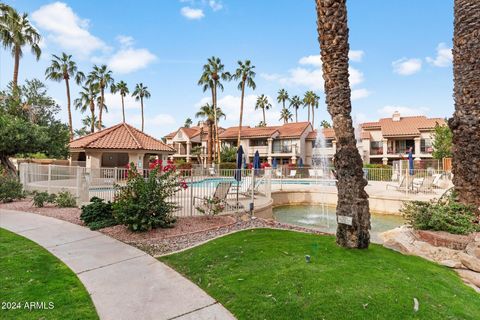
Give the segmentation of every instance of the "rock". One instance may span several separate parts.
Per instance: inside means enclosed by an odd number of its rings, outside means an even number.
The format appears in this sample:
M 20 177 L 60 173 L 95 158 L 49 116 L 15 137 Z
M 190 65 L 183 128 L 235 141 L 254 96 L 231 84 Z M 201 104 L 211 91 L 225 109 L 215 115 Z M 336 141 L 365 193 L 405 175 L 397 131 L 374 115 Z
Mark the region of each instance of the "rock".
M 459 256 L 462 264 L 469 269 L 478 272 L 480 272 L 480 259 L 478 259 L 465 253 L 461 253 Z
M 427 242 L 432 245 L 438 247 L 444 247 L 456 250 L 464 250 L 467 246 L 473 239 L 473 236 L 452 234 L 447 232 L 439 231 L 417 230 L 415 233 L 419 240 Z
M 400 242 L 394 239 L 389 239 L 385 241 L 384 240 L 383 245 L 384 247 L 401 253 L 406 254 L 410 254 L 410 250 L 406 247 Z
M 451 268 L 459 269 L 463 267 L 462 263 L 459 261 L 452 260 L 446 259 L 448 260 L 442 260 L 438 262 L 441 265 Z
M 383 241 L 383 246 L 390 249 L 400 252 L 404 254 L 410 254 L 415 249 L 413 245 L 415 239 L 412 233 L 411 229 L 403 227 L 399 227 L 394 229 L 384 232 L 379 235 Z
M 474 242 L 470 242 L 465 249 L 465 252 L 470 255 L 478 259 L 480 259 L 480 242 L 476 242 L 476 241 Z
M 469 282 L 478 287 L 480 287 L 480 273 L 475 272 L 470 270 L 460 269 L 456 269 L 458 270 L 455 270 L 460 276 L 463 279 Z

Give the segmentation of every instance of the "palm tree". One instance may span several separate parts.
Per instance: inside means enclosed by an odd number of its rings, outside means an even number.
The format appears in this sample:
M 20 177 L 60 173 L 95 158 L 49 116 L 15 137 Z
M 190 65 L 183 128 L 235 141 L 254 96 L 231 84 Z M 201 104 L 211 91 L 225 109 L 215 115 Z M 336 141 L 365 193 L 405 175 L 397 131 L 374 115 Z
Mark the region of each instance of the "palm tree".
M 453 116 L 448 122 L 453 134 L 453 145 L 452 149 L 453 157 L 452 167 L 453 177 L 453 183 L 458 194 L 458 200 L 465 204 L 469 204 L 476 208 L 480 208 L 480 146 L 477 142 L 480 137 L 480 95 L 478 84 L 480 70 L 478 62 L 479 45 L 478 38 L 478 31 L 480 27 L 480 8 L 475 1 L 454 0 L 454 28 L 453 51 L 454 93 L 455 110 Z
M 143 87 L 143 83 L 140 83 L 136 84 L 134 92 L 132 94 L 133 97 L 135 97 L 135 100 L 138 101 L 140 100 L 141 106 L 141 113 L 142 123 L 141 127 L 142 133 L 144 130 L 144 109 L 143 100 L 145 99 L 149 99 L 151 96 L 150 92 L 148 91 L 148 87 L 144 86 Z
M 367 183 L 363 176 L 362 167 L 363 163 L 356 145 L 354 130 L 352 123 L 349 77 L 348 68 L 348 56 L 349 50 L 346 0 L 316 0 L 318 35 L 318 40 L 320 44 L 325 93 L 328 111 L 333 119 L 333 126 L 337 143 L 337 150 L 333 160 L 336 172 L 338 196 L 336 211 L 338 222 L 336 237 L 337 244 L 343 247 L 354 248 L 368 248 L 370 237 L 369 233 L 370 225 L 370 218 L 368 196 L 364 189 Z
M 127 94 L 129 94 L 129 90 L 127 85 L 126 82 L 122 81 L 121 81 L 116 84 L 112 84 L 111 87 L 111 92 L 115 94 L 116 92 L 120 93 L 121 97 L 122 108 L 123 122 L 124 124 L 125 122 L 125 112 L 124 99 Z M 143 125 L 142 127 L 142 132 L 143 130 Z
M 185 120 L 184 125 L 185 128 L 190 128 L 193 123 L 192 119 L 189 117 Z
M 290 103 L 289 106 L 295 109 L 295 122 L 298 122 L 298 111 L 299 107 L 303 104 L 302 101 L 298 95 L 296 95 L 289 99 Z
M 202 86 L 204 92 L 211 89 L 213 110 L 215 113 L 218 107 L 217 102 L 217 89 L 224 90 L 223 83 L 222 85 L 221 80 L 228 81 L 232 78 L 229 72 L 224 71 L 224 66 L 221 61 L 220 58 L 212 56 L 212 57 L 207 59 L 207 63 L 203 67 L 203 71 L 201 76 L 198 82 L 198 85 Z M 218 163 L 222 162 L 221 161 L 220 144 L 218 136 L 218 125 L 217 120 L 219 117 L 217 114 L 214 118 L 215 144 L 216 145 L 215 149 Z
M 303 100 L 304 108 L 305 106 L 308 110 L 308 120 L 310 123 L 310 109 L 312 109 L 312 114 L 313 112 L 314 107 L 318 100 L 318 96 L 312 91 L 308 91 L 306 92 L 305 92 Z M 312 126 L 314 126 L 313 121 L 312 122 Z
M 285 101 L 290 99 L 287 91 L 284 89 L 280 89 L 278 92 L 277 98 L 277 102 L 280 103 L 282 103 L 283 109 L 285 109 Z
M 46 79 L 50 79 L 59 82 L 65 80 L 67 99 L 67 106 L 69 125 L 70 136 L 70 140 L 74 139 L 73 138 L 73 127 L 72 122 L 71 103 L 70 88 L 69 81 L 72 76 L 76 82 L 79 86 L 85 79 L 83 72 L 79 71 L 78 70 L 76 63 L 72 60 L 72 56 L 62 52 L 62 56 L 52 55 L 51 65 L 45 70 Z
M 267 97 L 263 94 L 262 95 L 257 97 L 255 108 L 255 110 L 262 109 L 263 115 L 263 122 L 265 125 L 266 127 L 266 123 L 265 110 L 268 110 L 272 108 L 272 106 L 269 102 Z
M 89 110 L 91 114 L 90 119 L 91 120 L 90 127 L 90 131 L 92 134 L 95 130 L 95 104 L 99 92 L 97 87 L 92 85 L 87 86 L 83 86 L 81 91 L 79 93 L 80 97 L 74 100 L 74 104 L 75 108 L 80 110 L 83 113 Z M 98 124 L 98 128 L 101 128 L 101 124 Z
M 103 106 L 105 105 L 105 100 L 104 95 L 105 89 L 114 84 L 114 80 L 112 77 L 112 71 L 108 70 L 106 65 L 101 65 L 99 68 L 96 64 L 93 69 L 88 76 L 88 85 L 94 85 L 98 87 L 100 93 L 101 101 L 100 105 Z M 99 130 L 102 125 L 102 120 L 103 108 L 99 109 Z
M 293 114 L 286 108 L 282 108 L 281 115 L 280 119 L 278 120 L 282 120 L 285 122 L 283 123 L 288 123 L 289 120 L 292 120 Z
M 211 165 L 213 158 L 213 139 L 214 141 L 213 133 L 215 121 L 215 117 L 217 117 L 217 122 L 221 116 L 225 118 L 225 115 L 221 109 L 217 107 L 217 110 L 214 110 L 213 105 L 207 104 L 201 106 L 199 111 L 195 115 L 196 118 L 203 118 L 208 127 L 208 138 L 209 140 L 207 144 L 207 163 Z
M 320 126 L 323 128 L 331 128 L 331 124 L 326 120 L 322 120 Z
M 81 120 L 83 127 L 80 128 L 75 130 L 75 135 L 78 137 L 84 136 L 90 133 L 87 131 L 89 130 L 88 127 L 90 127 L 92 122 L 92 117 L 87 115 L 86 117 Z M 96 116 L 93 118 L 94 126 L 95 127 L 97 127 L 99 125 Z M 102 125 L 102 129 L 106 128 L 104 127 L 106 126 Z
M 243 116 L 244 96 L 246 87 L 250 87 L 252 90 L 256 90 L 256 85 L 253 79 L 254 79 L 256 73 L 252 70 L 256 67 L 252 65 L 250 60 L 244 60 L 246 62 L 238 61 L 238 67 L 235 72 L 235 73 L 232 77 L 236 80 L 240 80 L 238 85 L 238 89 L 241 90 L 241 94 L 240 113 L 238 133 L 237 146 L 240 146 L 241 131 L 242 125 Z
M 313 103 L 311 107 L 312 107 L 312 125 L 315 129 L 315 109 L 318 109 L 319 105 L 319 101 L 320 97 L 318 95 L 314 93 L 313 96 Z
M 14 58 L 13 89 L 14 87 L 15 91 L 18 87 L 18 78 L 20 58 L 22 57 L 23 53 L 22 47 L 29 46 L 34 56 L 35 56 L 38 61 L 42 53 L 39 44 L 41 37 L 37 30 L 32 26 L 28 18 L 27 12 L 21 15 L 14 9 L 6 5 L 2 5 L 2 12 L 0 15 L 0 40 L 5 49 L 11 49 L 11 53 Z

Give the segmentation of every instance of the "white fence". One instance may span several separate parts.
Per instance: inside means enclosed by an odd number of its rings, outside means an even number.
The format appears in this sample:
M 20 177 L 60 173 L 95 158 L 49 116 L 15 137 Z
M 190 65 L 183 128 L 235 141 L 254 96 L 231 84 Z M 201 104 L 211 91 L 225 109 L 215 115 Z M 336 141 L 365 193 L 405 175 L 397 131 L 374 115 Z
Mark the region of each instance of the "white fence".
M 212 169 L 190 169 L 188 170 L 177 170 L 177 180 L 185 182 L 187 188 L 181 188 L 169 198 L 169 201 L 176 204 L 175 216 L 187 216 L 203 214 L 196 208 L 204 208 L 207 201 L 215 196 L 220 197 L 225 207 L 224 212 L 246 212 L 268 203 L 271 199 L 271 170 L 255 170 L 247 169 L 243 170 L 227 169 L 222 170 Z M 26 191 L 45 191 L 49 193 L 57 193 L 61 191 L 68 191 L 76 197 L 79 204 L 86 203 L 94 196 L 108 201 L 113 201 L 118 188 L 126 184 L 128 171 L 124 168 L 103 168 L 93 169 L 76 166 L 43 165 L 26 163 L 22 163 L 19 169 L 20 179 Z M 227 190 L 225 195 L 218 189 L 221 182 Z M 237 182 L 234 177 L 236 172 L 241 174 L 241 181 Z M 142 175 L 147 178 L 151 171 L 143 169 Z

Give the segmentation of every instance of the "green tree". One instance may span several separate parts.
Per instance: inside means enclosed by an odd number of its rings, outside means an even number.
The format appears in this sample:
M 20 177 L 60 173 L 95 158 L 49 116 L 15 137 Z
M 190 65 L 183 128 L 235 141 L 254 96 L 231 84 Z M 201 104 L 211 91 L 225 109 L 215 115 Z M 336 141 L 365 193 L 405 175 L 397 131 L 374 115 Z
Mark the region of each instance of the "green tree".
M 148 87 L 144 86 L 143 83 L 140 83 L 136 84 L 134 92 L 132 94 L 136 101 L 140 101 L 141 105 L 141 113 L 142 123 L 141 127 L 142 133 L 144 130 L 144 102 L 143 104 L 144 99 L 149 99 L 151 96 L 150 92 L 148 91 Z
M 80 97 L 74 100 L 74 104 L 75 108 L 80 110 L 83 113 L 90 109 L 90 118 L 91 122 L 90 127 L 90 133 L 94 133 L 95 129 L 95 103 L 97 99 L 99 91 L 97 86 L 92 85 L 82 86 L 82 91 L 79 92 Z M 102 124 L 98 120 L 98 128 L 102 128 Z
M 326 120 L 322 120 L 320 126 L 323 128 L 331 128 L 331 124 Z
M 303 101 L 304 106 L 308 108 L 308 120 L 310 123 L 310 111 L 311 109 L 312 117 L 312 126 L 315 127 L 314 120 L 314 109 L 319 107 L 318 106 L 319 102 L 319 97 L 312 91 L 307 91 L 304 96 Z
M 223 146 L 221 151 L 222 155 L 222 160 L 225 162 L 236 162 L 237 148 L 232 146 Z
M 199 118 L 203 118 L 208 127 L 208 132 L 207 155 L 207 160 L 208 164 L 211 164 L 213 159 L 213 139 L 214 141 L 213 133 L 213 129 L 215 122 L 215 115 L 218 119 L 220 117 L 225 117 L 225 115 L 219 107 L 215 112 L 213 106 L 208 103 L 199 108 L 201 109 L 196 113 L 195 117 Z
M 298 110 L 303 103 L 299 96 L 297 94 L 290 99 L 289 100 L 290 102 L 289 106 L 290 108 L 294 108 L 295 112 L 295 122 L 298 122 Z
M 0 164 L 9 172 L 13 174 L 16 170 L 9 158 L 19 154 L 43 153 L 49 157 L 60 158 L 65 158 L 68 153 L 69 131 L 67 126 L 55 118 L 60 109 L 53 99 L 47 95 L 45 85 L 35 78 L 34 80 L 29 81 L 27 80 L 25 85 L 15 88 L 13 83 L 6 91 L 0 92 L 0 132 Z
M 50 79 L 54 81 L 60 82 L 63 80 L 65 81 L 67 98 L 67 106 L 69 125 L 70 139 L 73 140 L 73 127 L 72 120 L 71 105 L 70 86 L 69 81 L 71 77 L 74 78 L 75 82 L 79 85 L 85 80 L 85 76 L 82 72 L 78 70 L 76 63 L 72 60 L 72 56 L 65 53 L 62 53 L 61 57 L 56 55 L 52 55 L 53 58 L 50 65 L 45 72 L 46 79 Z
M 201 76 L 198 82 L 198 85 L 202 86 L 204 92 L 210 89 L 212 96 L 212 106 L 214 113 L 218 109 L 217 100 L 217 89 L 224 90 L 223 83 L 222 85 L 221 80 L 228 81 L 231 79 L 231 73 L 224 71 L 224 66 L 221 61 L 220 58 L 212 56 L 203 67 L 203 71 Z M 221 161 L 220 146 L 220 142 L 218 136 L 218 125 L 217 120 L 220 118 L 217 114 L 214 118 L 214 122 L 213 126 L 215 137 L 214 139 L 215 143 L 215 151 L 217 155 L 217 160 L 219 164 Z
M 237 143 L 237 146 L 240 146 L 241 132 L 243 117 L 244 98 L 245 92 L 245 88 L 248 87 L 255 91 L 256 85 L 253 79 L 256 74 L 254 71 L 255 66 L 252 65 L 250 60 L 244 60 L 246 62 L 238 61 L 238 66 L 235 72 L 232 77 L 232 78 L 236 80 L 241 80 L 238 84 L 238 89 L 241 90 L 240 114 Z
M 122 106 L 122 109 L 123 123 L 125 123 L 125 110 L 124 99 L 127 94 L 129 94 L 129 90 L 127 85 L 126 82 L 122 81 L 121 81 L 116 84 L 112 84 L 111 87 L 111 92 L 115 94 L 116 93 L 120 93 Z M 101 102 L 103 100 L 102 98 Z M 143 127 L 142 130 L 143 132 Z
M 256 101 L 255 110 L 261 109 L 263 113 L 263 122 L 266 126 L 266 121 L 265 110 L 268 110 L 272 108 L 272 106 L 268 100 L 268 98 L 263 94 L 259 96 L 258 96 Z
M 277 102 L 282 104 L 283 109 L 285 109 L 285 102 L 290 99 L 289 98 L 288 92 L 284 89 L 280 89 L 278 92 L 277 97 Z
M 280 119 L 278 120 L 282 120 L 285 122 L 283 123 L 288 123 L 290 119 L 291 121 L 293 116 L 294 115 L 290 112 L 291 111 L 285 108 L 282 108 L 281 114 L 280 115 Z
M 184 126 L 186 128 L 190 128 L 193 123 L 192 119 L 188 117 L 185 121 Z
M 112 71 L 107 69 L 107 65 L 101 65 L 99 68 L 96 64 L 90 74 L 89 72 L 87 83 L 88 86 L 93 86 L 97 87 L 97 88 L 100 93 L 100 100 L 101 98 L 100 106 L 105 106 L 105 95 L 104 97 L 105 90 L 113 84 L 114 84 L 114 80 L 112 76 Z M 99 129 L 101 128 L 102 122 L 103 108 L 99 108 Z
M 91 116 L 87 116 L 81 120 L 83 126 L 79 129 L 76 129 L 74 132 L 76 137 L 81 137 L 89 134 L 90 133 L 92 121 Z M 94 125 L 95 127 L 99 127 L 98 121 L 96 117 L 96 115 L 93 119 Z M 101 129 L 104 129 L 105 127 L 103 124 Z
M 41 37 L 37 30 L 30 23 L 27 12 L 21 15 L 14 9 L 3 4 L 0 9 L 1 10 L 0 17 L 0 40 L 5 49 L 10 49 L 11 53 L 14 58 L 13 87 L 16 90 L 18 86 L 18 78 L 20 59 L 23 55 L 23 47 L 28 46 L 38 61 L 41 55 L 41 49 L 39 44 Z
M 452 157 L 452 137 L 453 135 L 451 129 L 446 125 L 440 125 L 437 123 L 434 130 L 433 137 L 433 143 L 432 141 L 433 151 L 432 156 L 436 159 L 442 160 L 440 159 Z

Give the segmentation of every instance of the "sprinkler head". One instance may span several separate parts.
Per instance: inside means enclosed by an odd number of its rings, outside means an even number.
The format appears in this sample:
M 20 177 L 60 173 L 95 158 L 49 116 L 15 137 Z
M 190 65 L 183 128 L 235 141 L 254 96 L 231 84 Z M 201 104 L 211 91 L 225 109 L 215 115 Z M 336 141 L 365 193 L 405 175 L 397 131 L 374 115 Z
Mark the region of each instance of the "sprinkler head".
M 305 255 L 305 257 L 306 263 L 310 263 L 311 262 L 311 258 L 310 255 Z

